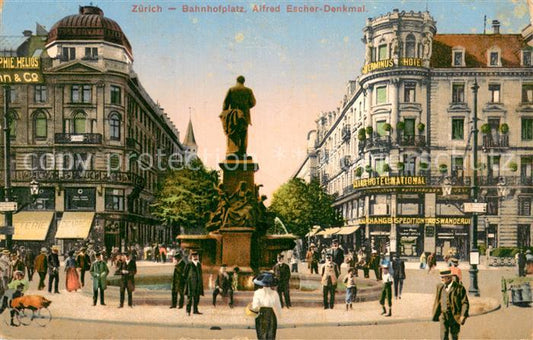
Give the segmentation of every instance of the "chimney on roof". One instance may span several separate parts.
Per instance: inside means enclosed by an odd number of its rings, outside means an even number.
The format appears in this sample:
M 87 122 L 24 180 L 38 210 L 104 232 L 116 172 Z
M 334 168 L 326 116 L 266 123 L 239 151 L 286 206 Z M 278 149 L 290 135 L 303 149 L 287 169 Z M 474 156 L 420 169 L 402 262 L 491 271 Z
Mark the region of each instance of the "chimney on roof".
M 493 34 L 500 34 L 500 22 L 497 20 L 493 20 L 492 23 Z
M 32 35 L 32 31 L 30 30 L 24 30 L 23 32 L 23 36 L 27 37 L 31 37 Z

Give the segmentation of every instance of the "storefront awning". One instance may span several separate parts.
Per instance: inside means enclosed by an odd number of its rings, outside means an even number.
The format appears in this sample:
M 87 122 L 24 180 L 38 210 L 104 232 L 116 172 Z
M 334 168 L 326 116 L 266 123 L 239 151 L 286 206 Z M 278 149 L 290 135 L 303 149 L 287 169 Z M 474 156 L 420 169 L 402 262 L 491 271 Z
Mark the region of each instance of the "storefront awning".
M 95 213 L 93 212 L 65 212 L 61 220 L 58 225 L 58 229 L 55 237 L 58 239 L 83 239 L 87 238 L 90 230 Z
M 340 229 L 340 231 L 335 234 L 339 235 L 349 235 L 356 232 L 359 228 L 359 226 L 347 226 L 349 227 L 344 227 Z
M 332 228 L 328 228 L 324 230 L 320 231 L 315 235 L 317 236 L 327 236 L 336 234 L 342 228 L 336 227 Z
M 48 232 L 54 213 L 55 212 L 29 211 L 23 211 L 13 215 L 13 223 L 14 229 L 13 240 L 22 241 L 44 241 Z M 5 239 L 5 235 L 0 235 L 0 239 Z

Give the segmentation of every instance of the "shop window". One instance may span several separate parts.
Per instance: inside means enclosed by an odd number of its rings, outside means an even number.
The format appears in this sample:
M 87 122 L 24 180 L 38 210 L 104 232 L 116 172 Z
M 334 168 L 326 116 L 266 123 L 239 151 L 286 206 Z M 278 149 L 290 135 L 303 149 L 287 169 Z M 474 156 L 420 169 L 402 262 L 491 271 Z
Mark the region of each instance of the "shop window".
M 94 211 L 96 203 L 96 188 L 65 188 L 65 211 Z
M 499 84 L 489 84 L 489 91 L 492 104 L 493 103 L 499 103 L 500 101 L 501 89 L 501 85 Z
M 376 87 L 376 104 L 383 104 L 387 102 L 387 95 L 386 91 L 387 87 L 386 86 Z
M 452 140 L 463 140 L 464 138 L 464 118 L 456 118 L 452 119 Z
M 533 140 L 533 118 L 522 118 L 521 130 L 521 134 L 522 140 L 526 141 L 530 141 Z
M 455 103 L 464 103 L 465 101 L 465 94 L 464 89 L 465 91 L 465 85 L 461 83 L 462 84 L 453 84 L 452 87 L 452 102 Z

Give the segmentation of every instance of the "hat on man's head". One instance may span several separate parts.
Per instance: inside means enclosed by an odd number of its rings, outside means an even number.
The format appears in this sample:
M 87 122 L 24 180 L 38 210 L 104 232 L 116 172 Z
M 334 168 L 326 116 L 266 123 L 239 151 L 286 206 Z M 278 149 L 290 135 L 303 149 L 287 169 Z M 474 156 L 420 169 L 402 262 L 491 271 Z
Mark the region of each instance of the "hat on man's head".
M 282 254 L 278 254 L 277 259 L 283 259 L 284 257 L 284 255 Z
M 5 255 L 9 255 L 10 253 L 11 252 L 7 249 L 3 249 L 5 250 L 2 250 L 2 254 Z
M 376 254 L 377 254 L 377 250 L 373 249 L 371 253 Z
M 445 270 L 440 270 L 440 276 L 443 277 L 451 276 L 452 274 L 450 269 L 443 269 Z
M 86 247 L 82 247 L 81 246 L 80 251 L 85 251 L 88 249 Z
M 40 251 L 42 253 L 47 253 L 48 252 L 46 248 L 44 247 L 42 247 Z
M 325 257 L 328 258 L 332 259 L 330 258 L 332 258 L 332 254 L 331 253 L 327 253 Z
M 59 246 L 55 245 L 51 247 L 51 250 L 54 251 L 59 251 Z
M 182 255 L 181 257 L 181 253 L 177 252 L 179 253 L 175 253 L 173 257 L 175 259 L 181 259 Z
M 264 272 L 260 274 L 252 281 L 256 284 L 256 285 L 264 287 L 269 287 L 274 286 L 277 284 L 275 278 L 272 273 L 268 272 Z
M 192 250 L 194 251 L 191 251 L 190 255 L 192 256 L 196 255 L 200 255 L 199 254 L 196 250 Z
M 315 247 L 317 246 L 313 243 L 311 243 L 309 247 L 312 248 L 310 247 Z
M 460 261 L 456 258 L 450 258 L 450 262 L 455 263 L 453 264 L 458 264 L 459 262 Z
M 95 253 L 96 258 L 97 257 L 102 255 L 103 254 L 99 251 L 98 251 L 96 252 Z
M 388 264 L 384 263 L 382 265 L 381 263 L 381 268 L 386 269 L 388 270 L 389 268 Z
M 227 267 L 227 265 L 225 264 L 223 264 L 219 267 Z
M 336 239 L 334 239 L 333 238 L 332 243 L 336 244 L 334 243 L 338 243 L 340 242 Z

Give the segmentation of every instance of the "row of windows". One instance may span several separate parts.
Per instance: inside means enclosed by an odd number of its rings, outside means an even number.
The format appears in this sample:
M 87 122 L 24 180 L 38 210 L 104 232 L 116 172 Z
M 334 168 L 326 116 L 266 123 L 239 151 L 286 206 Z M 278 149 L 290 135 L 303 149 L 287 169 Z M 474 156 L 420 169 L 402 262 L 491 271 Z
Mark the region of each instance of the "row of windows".
M 497 67 L 502 66 L 501 61 L 501 55 L 500 51 L 496 49 L 492 49 L 487 52 L 487 65 L 493 67 Z M 453 52 L 452 61 L 452 66 L 458 67 L 462 67 L 466 66 L 465 63 L 465 53 L 464 49 L 460 49 L 456 48 Z M 528 50 L 524 50 L 522 53 L 522 66 L 532 66 L 532 51 Z
M 64 61 L 75 60 L 76 58 L 76 48 L 72 47 L 63 47 L 61 50 L 60 60 Z M 94 60 L 98 59 L 98 48 L 96 47 L 87 47 L 83 50 L 85 51 L 84 57 L 81 59 L 88 60 Z
M 48 119 L 46 114 L 42 111 L 37 111 L 33 116 L 33 134 L 36 139 L 46 139 L 48 136 Z M 120 113 L 114 112 L 109 115 L 108 123 L 109 125 L 109 137 L 113 140 L 120 140 L 121 136 L 121 118 Z M 72 134 L 83 134 L 87 132 L 87 114 L 82 111 L 78 111 L 73 115 L 72 122 Z M 16 113 L 12 111 L 10 115 L 10 134 L 11 138 L 16 138 L 16 131 L 17 117 Z
M 72 103 L 90 103 L 92 100 L 92 85 L 71 85 L 70 92 L 70 99 Z M 34 103 L 44 103 L 48 102 L 48 89 L 47 85 L 34 85 Z M 122 101 L 122 90 L 120 86 L 110 85 L 110 104 L 121 105 Z M 17 103 L 17 88 L 14 86 L 10 86 L 10 103 Z
M 533 141 L 533 118 L 529 117 L 523 117 L 521 120 L 521 141 Z M 452 133 L 451 140 L 465 140 L 465 131 L 464 127 L 465 119 L 463 118 L 452 118 Z M 496 131 L 498 130 L 492 127 L 491 126 L 491 130 Z
M 395 54 L 400 54 L 398 50 L 397 41 L 394 41 L 389 44 L 380 44 L 376 47 L 371 47 L 371 60 L 372 62 L 384 60 L 391 58 Z M 407 58 L 416 58 L 414 57 L 422 58 L 423 47 L 421 43 L 416 44 L 416 39 L 413 34 L 409 34 L 406 38 L 405 43 L 405 52 L 404 56 Z

